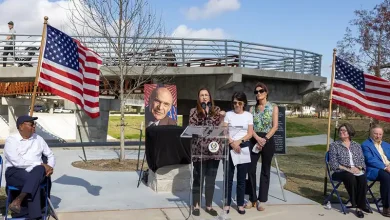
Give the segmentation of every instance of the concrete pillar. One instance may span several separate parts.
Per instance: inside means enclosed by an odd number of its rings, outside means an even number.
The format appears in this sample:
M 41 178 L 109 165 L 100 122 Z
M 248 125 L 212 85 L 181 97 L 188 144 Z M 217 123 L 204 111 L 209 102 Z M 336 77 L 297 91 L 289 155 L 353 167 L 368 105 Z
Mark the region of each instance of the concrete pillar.
M 76 118 L 76 142 L 106 142 L 107 140 L 108 125 L 109 119 L 109 111 L 114 110 L 119 111 L 120 104 L 119 100 L 115 99 L 100 99 L 99 102 L 100 112 L 100 116 L 94 119 L 90 118 L 85 112 L 73 103 L 67 100 L 64 100 L 64 105 L 65 109 L 74 110 Z
M 29 107 L 31 104 L 31 100 L 27 99 L 19 98 L 10 98 L 2 97 L 2 105 L 4 105 L 8 106 L 8 113 L 9 133 L 11 134 L 17 132 L 16 121 L 18 117 L 24 115 L 28 115 L 29 113 Z M 6 109 L 2 109 L 3 112 Z
M 6 120 L 8 120 L 8 106 L 4 105 L 1 105 L 0 108 L 0 116 L 1 114 L 4 118 L 5 117 Z
M 54 100 L 48 100 L 49 108 L 49 114 L 54 114 Z
M 136 114 L 140 114 L 141 110 L 141 106 L 135 106 L 136 110 Z

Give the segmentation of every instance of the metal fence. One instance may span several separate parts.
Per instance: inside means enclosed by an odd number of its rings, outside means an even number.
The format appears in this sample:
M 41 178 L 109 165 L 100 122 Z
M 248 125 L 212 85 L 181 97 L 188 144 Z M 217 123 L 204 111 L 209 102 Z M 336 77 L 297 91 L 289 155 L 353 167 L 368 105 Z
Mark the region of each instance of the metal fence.
M 125 64 L 130 66 L 157 65 L 175 67 L 240 67 L 287 72 L 293 72 L 305 74 L 321 75 L 321 62 L 322 56 L 319 54 L 303 50 L 266 45 L 232 40 L 204 39 L 176 38 L 133 38 L 123 39 L 113 38 L 107 39 L 103 37 L 74 36 L 74 38 L 80 41 L 100 55 L 103 59 L 104 66 L 116 66 Z M 0 44 L 0 62 L 7 65 L 22 66 L 36 66 L 38 61 L 39 51 L 41 35 L 16 34 L 16 40 L 10 45 Z M 5 39 L 8 34 L 0 34 L 0 39 Z M 118 42 L 121 42 L 121 47 L 118 49 Z

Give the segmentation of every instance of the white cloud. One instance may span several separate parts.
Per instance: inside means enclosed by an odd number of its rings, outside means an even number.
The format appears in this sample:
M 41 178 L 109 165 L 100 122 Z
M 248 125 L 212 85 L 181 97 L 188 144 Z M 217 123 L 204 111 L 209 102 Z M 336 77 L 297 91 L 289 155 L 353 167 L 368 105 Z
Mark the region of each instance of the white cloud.
M 64 29 L 68 20 L 66 8 L 69 8 L 69 0 L 60 0 L 55 2 L 51 2 L 48 0 L 4 0 L 0 5 L 0 21 L 3 21 L 3 24 L 0 24 L 0 33 L 8 32 L 8 28 L 7 23 L 12 20 L 15 25 L 15 29 L 17 33 L 30 34 L 36 34 L 40 35 L 42 32 L 44 17 L 48 15 L 49 19 L 48 23 L 60 29 Z
M 239 0 L 207 0 L 209 1 L 202 6 L 204 7 L 190 7 L 189 9 L 185 10 L 186 15 L 188 19 L 193 20 L 205 19 L 217 16 L 225 12 L 238 10 L 241 6 Z
M 224 39 L 228 38 L 228 34 L 222 29 L 220 28 L 210 29 L 204 28 L 196 30 L 190 28 L 185 25 L 180 25 L 173 31 L 172 36 L 174 37 L 193 38 L 201 38 Z

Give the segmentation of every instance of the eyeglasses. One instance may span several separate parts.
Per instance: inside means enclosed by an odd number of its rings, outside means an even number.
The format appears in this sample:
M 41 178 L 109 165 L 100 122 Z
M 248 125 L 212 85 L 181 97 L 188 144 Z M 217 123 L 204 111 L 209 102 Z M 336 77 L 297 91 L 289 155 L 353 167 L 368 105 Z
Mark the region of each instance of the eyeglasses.
M 261 94 L 265 92 L 265 90 L 263 89 L 259 89 L 261 90 L 256 90 L 255 89 L 254 94 L 256 94 L 260 93 Z
M 240 106 L 244 105 L 244 102 L 242 101 L 233 101 L 233 105 L 239 105 Z

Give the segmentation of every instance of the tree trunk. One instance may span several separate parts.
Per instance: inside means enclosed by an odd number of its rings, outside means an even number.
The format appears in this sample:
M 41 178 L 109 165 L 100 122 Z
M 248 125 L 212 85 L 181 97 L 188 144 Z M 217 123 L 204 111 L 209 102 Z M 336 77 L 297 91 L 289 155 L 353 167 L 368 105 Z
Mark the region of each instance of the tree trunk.
M 124 78 L 123 74 L 121 74 L 120 81 L 120 112 L 121 116 L 120 123 L 120 159 L 118 160 L 123 161 L 125 158 L 125 152 L 124 148 L 125 134 L 124 135 L 125 129 L 125 117 L 124 113 L 125 109 L 124 90 Z
M 120 63 L 120 111 L 121 115 L 120 124 L 120 156 L 119 161 L 121 162 L 125 159 L 125 155 L 124 144 L 125 138 L 124 134 L 125 130 L 125 122 L 124 109 L 125 105 L 124 94 L 124 76 L 126 67 L 124 67 L 126 64 L 123 65 L 122 56 L 122 47 L 120 38 L 118 38 L 119 59 Z M 124 9 L 123 6 L 123 2 L 124 1 L 120 0 L 119 5 L 119 36 L 122 36 L 122 27 L 123 13 Z

